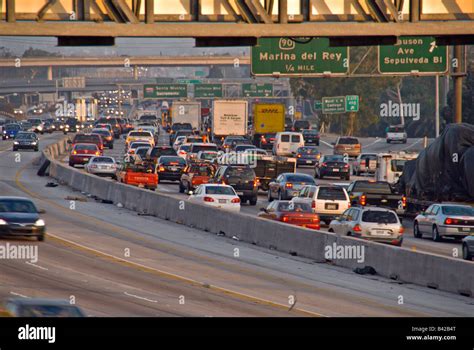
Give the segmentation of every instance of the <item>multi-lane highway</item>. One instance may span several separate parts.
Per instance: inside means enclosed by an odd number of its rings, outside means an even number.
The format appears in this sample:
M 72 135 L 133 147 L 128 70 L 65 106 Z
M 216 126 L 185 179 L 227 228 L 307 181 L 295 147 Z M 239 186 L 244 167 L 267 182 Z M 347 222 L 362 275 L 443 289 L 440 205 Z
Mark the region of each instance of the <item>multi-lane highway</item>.
M 100 316 L 130 315 L 155 316 L 191 315 L 200 316 L 454 316 L 470 316 L 474 311 L 470 298 L 388 280 L 378 276 L 360 276 L 349 270 L 268 250 L 173 223 L 149 216 L 141 216 L 134 212 L 95 200 L 84 193 L 73 191 L 65 186 L 49 187 L 45 185 L 53 179 L 36 176 L 37 168 L 32 162 L 39 154 L 31 152 L 20 152 L 20 162 L 15 153 L 7 149 L 0 154 L 0 192 L 4 195 L 15 195 L 33 197 L 38 206 L 47 212 L 44 216 L 48 230 L 46 242 L 38 242 L 27 239 L 7 240 L 15 244 L 39 245 L 39 257 L 36 263 L 12 259 L 1 261 L 0 292 L 1 301 L 9 297 L 45 297 L 75 300 L 89 315 Z M 63 135 L 42 136 L 41 148 L 56 140 Z M 178 188 L 172 184 L 160 184 L 160 191 L 172 192 Z M 250 214 L 257 209 L 244 207 L 243 211 Z M 9 142 L 1 142 L 0 149 L 6 149 Z M 119 156 L 121 149 L 117 147 L 113 154 Z M 403 296 L 404 304 L 399 303 L 399 296 Z

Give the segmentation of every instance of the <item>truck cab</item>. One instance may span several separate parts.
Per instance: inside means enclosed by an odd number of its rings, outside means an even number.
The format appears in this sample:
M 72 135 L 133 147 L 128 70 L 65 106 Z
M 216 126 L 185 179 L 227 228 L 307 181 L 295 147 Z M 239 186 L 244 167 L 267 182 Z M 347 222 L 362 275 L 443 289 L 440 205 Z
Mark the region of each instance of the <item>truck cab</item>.
M 414 152 L 406 152 L 402 151 L 400 152 L 396 152 L 382 153 L 377 155 L 377 162 L 375 174 L 375 179 L 378 181 L 386 181 L 391 184 L 397 183 L 399 179 L 403 172 L 405 164 L 408 160 L 412 160 L 417 158 L 418 153 Z

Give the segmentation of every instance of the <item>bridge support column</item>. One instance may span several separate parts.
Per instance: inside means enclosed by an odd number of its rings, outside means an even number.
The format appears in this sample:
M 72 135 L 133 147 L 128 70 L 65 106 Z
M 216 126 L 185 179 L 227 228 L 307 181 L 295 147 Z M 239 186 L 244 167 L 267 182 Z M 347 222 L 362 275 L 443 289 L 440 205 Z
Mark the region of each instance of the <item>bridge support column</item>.
M 47 80 L 51 80 L 49 81 L 53 80 L 53 70 L 52 66 L 48 66 L 47 69 Z

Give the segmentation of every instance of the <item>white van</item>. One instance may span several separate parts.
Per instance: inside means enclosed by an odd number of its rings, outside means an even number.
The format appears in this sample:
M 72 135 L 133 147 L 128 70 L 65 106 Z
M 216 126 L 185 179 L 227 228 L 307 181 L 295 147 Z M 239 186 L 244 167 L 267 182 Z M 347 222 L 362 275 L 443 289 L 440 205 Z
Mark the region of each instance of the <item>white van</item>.
M 396 183 L 399 179 L 403 172 L 405 164 L 408 160 L 412 160 L 417 158 L 418 154 L 417 152 L 410 152 L 401 151 L 397 152 L 382 153 L 377 155 L 377 162 L 375 174 L 375 179 L 378 181 L 386 181 L 392 184 Z
M 279 156 L 291 156 L 297 153 L 297 149 L 304 146 L 304 139 L 302 133 L 296 132 L 280 132 L 276 134 L 274 143 L 273 148 L 273 154 Z

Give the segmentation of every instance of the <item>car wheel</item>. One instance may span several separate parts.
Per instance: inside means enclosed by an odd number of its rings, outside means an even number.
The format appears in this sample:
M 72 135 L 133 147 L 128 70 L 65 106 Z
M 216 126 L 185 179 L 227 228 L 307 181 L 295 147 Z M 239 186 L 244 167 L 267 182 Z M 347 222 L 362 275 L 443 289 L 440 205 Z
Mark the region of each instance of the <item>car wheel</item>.
M 249 202 L 251 206 L 255 206 L 257 203 L 257 197 L 252 197 L 249 201 Z
M 271 189 L 270 188 L 268 189 L 267 198 L 268 202 L 272 202 L 273 200 L 271 193 Z
M 40 151 L 39 150 L 39 148 L 37 147 L 33 150 L 36 152 Z
M 472 260 L 473 256 L 473 255 L 469 250 L 467 246 L 467 244 L 463 244 L 462 248 L 463 258 L 465 260 Z
M 422 234 L 419 229 L 419 226 L 417 222 L 414 222 L 414 224 L 413 233 L 415 238 L 422 238 L 423 235 Z
M 14 146 L 12 150 L 13 152 L 17 151 L 17 148 L 15 147 Z
M 112 150 L 114 147 L 113 145 L 109 145 L 111 146 L 108 148 Z
M 74 167 L 74 163 L 69 162 L 69 166 Z
M 42 242 L 42 241 L 46 240 L 45 239 L 44 235 L 39 235 L 41 236 L 37 236 L 37 240 Z
M 439 231 L 437 227 L 438 226 L 433 226 L 432 231 L 432 237 L 433 241 L 437 242 L 441 241 L 441 236 L 439 235 Z
M 186 193 L 189 194 L 190 194 L 190 193 L 192 190 L 191 186 L 190 186 L 188 182 L 186 189 Z
M 346 181 L 350 181 L 350 176 L 349 175 L 345 177 L 345 179 Z
M 334 231 L 331 227 L 328 231 L 328 232 L 333 233 L 334 233 Z
M 180 193 L 184 193 L 184 188 L 181 182 L 179 184 L 179 191 Z

